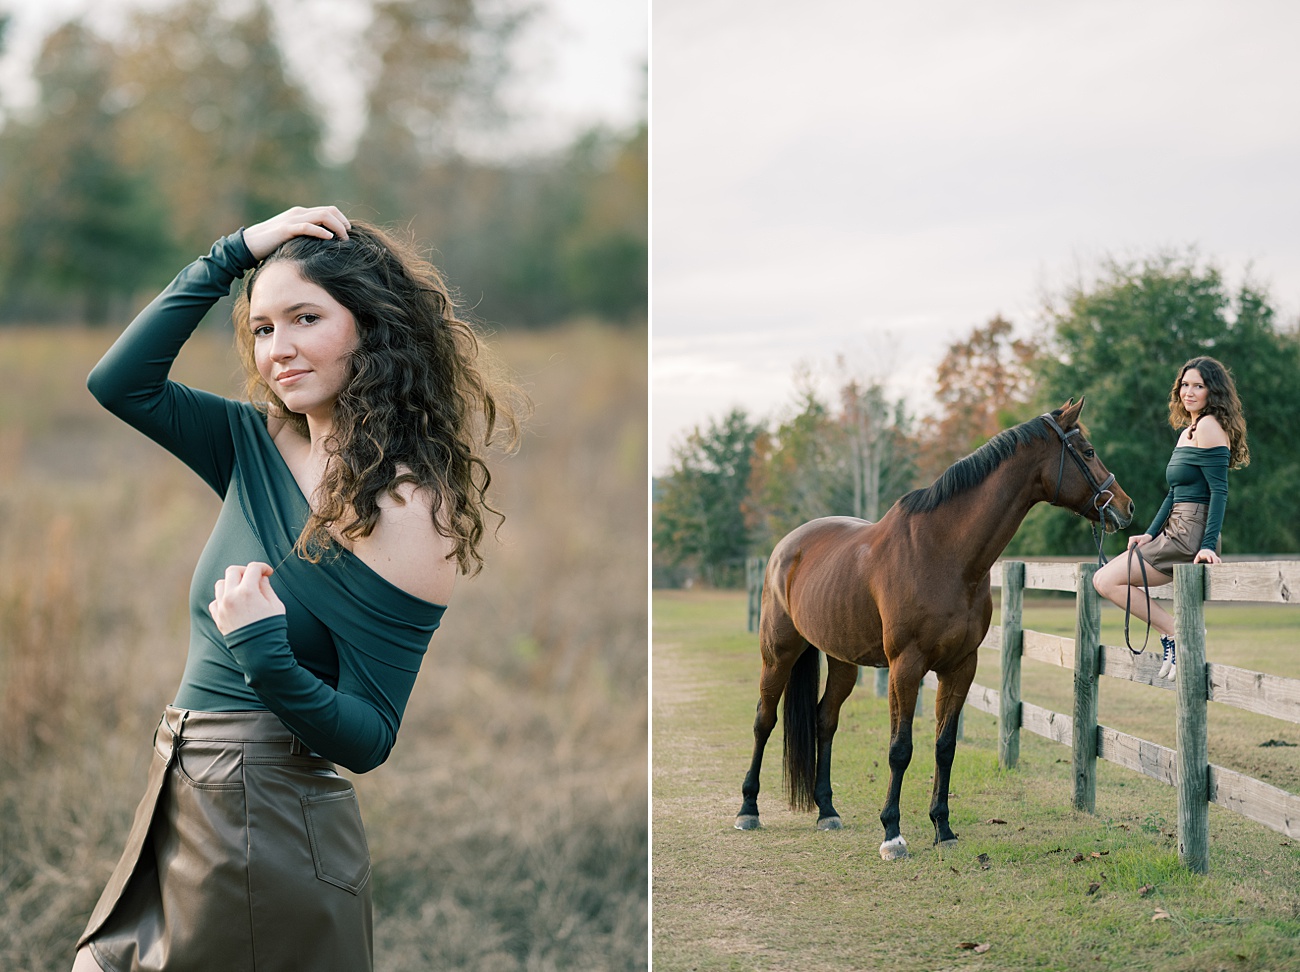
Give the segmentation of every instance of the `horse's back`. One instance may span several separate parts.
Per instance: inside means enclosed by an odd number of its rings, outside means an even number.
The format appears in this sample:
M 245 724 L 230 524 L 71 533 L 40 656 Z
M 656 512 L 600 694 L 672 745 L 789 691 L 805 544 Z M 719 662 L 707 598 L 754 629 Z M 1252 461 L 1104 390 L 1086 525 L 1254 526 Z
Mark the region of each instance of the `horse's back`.
M 875 525 L 871 521 L 849 516 L 828 516 L 807 521 L 786 534 L 775 547 L 770 560 L 778 560 L 795 555 L 797 551 L 819 550 L 838 543 L 851 542 L 854 535 L 863 533 Z
M 833 655 L 862 664 L 883 663 L 883 656 L 876 658 L 880 626 L 879 613 L 868 588 L 873 548 L 879 532 L 878 524 L 854 517 L 836 516 L 809 520 L 786 535 L 775 547 L 769 561 L 764 596 L 764 612 L 773 624 L 773 635 L 791 624 L 808 642 Z M 853 647 L 843 653 L 837 650 L 841 642 L 853 642 Z M 871 649 L 862 643 L 864 636 Z

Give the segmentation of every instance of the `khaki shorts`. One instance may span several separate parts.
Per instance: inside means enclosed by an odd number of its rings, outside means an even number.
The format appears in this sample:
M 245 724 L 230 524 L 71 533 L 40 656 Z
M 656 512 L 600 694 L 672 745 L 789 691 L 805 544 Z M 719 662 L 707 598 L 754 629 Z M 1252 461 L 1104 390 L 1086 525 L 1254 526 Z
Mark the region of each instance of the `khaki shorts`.
M 1139 548 L 1141 554 L 1148 566 L 1168 575 L 1172 575 L 1174 565 L 1180 563 L 1192 563 L 1200 549 L 1208 514 L 1208 505 L 1193 503 L 1175 503 L 1161 532 L 1153 539 Z

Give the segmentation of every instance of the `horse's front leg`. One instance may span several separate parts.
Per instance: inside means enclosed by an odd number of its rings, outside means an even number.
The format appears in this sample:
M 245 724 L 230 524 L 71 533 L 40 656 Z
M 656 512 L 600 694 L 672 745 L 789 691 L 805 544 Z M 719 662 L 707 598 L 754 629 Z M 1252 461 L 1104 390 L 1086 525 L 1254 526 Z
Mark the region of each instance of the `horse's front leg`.
M 939 676 L 939 688 L 936 700 L 936 745 L 935 754 L 936 768 L 930 813 L 930 817 L 935 829 L 935 844 L 941 846 L 955 845 L 958 836 L 950 829 L 948 801 L 952 766 L 955 754 L 959 717 L 977 667 L 977 654 L 973 651 L 957 670 Z
M 817 828 L 823 830 L 841 830 L 842 822 L 832 803 L 832 791 L 830 775 L 832 740 L 838 726 L 839 713 L 844 702 L 852 692 L 857 679 L 858 666 L 827 655 L 828 669 L 826 687 L 818 707 L 818 745 L 816 780 L 814 794 L 819 812 Z
M 902 782 L 912 756 L 912 724 L 917 696 L 924 673 L 924 664 L 908 652 L 895 657 L 890 663 L 889 698 L 891 729 L 891 739 L 888 756 L 891 775 L 887 799 L 879 817 L 885 829 L 885 839 L 879 848 L 883 860 L 893 860 L 907 856 L 907 844 L 900 831 L 900 803 Z

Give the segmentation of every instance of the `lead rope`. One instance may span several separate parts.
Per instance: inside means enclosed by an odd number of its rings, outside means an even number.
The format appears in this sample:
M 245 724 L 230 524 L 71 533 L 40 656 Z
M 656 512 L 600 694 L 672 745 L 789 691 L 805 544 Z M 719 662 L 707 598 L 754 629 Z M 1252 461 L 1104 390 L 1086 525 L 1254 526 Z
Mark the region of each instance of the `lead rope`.
M 1143 645 L 1141 649 L 1134 649 L 1131 644 L 1130 636 L 1131 598 L 1132 587 L 1131 583 L 1126 586 L 1125 624 L 1125 642 L 1132 655 L 1142 654 L 1146 649 L 1149 639 L 1151 629 L 1150 614 L 1150 595 L 1147 577 L 1145 559 L 1136 543 L 1128 548 L 1128 576 L 1131 580 L 1132 559 L 1135 554 L 1138 560 L 1146 602 L 1146 631 Z

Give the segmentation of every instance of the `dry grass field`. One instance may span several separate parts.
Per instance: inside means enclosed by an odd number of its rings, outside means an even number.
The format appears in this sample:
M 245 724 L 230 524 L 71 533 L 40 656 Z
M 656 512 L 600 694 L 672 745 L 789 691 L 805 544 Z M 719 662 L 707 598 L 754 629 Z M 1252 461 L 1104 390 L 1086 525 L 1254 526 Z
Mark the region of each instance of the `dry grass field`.
M 482 576 L 462 582 L 427 656 L 394 753 L 386 765 L 356 780 L 374 857 L 377 968 L 385 970 L 636 970 L 647 965 L 646 335 L 577 324 L 564 329 L 503 337 L 496 346 L 529 387 L 537 412 L 521 453 L 494 465 L 498 504 L 509 516 Z M 190 573 L 218 511 L 218 499 L 185 467 L 100 409 L 85 390 L 84 376 L 115 335 L 101 332 L 0 330 L 0 968 L 14 972 L 68 969 L 75 940 L 121 848 L 144 783 L 152 729 L 179 682 L 188 638 L 186 604 Z M 239 385 L 226 332 L 210 328 L 187 344 L 174 377 L 228 395 Z

